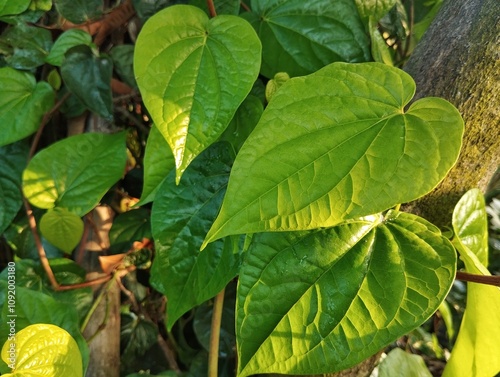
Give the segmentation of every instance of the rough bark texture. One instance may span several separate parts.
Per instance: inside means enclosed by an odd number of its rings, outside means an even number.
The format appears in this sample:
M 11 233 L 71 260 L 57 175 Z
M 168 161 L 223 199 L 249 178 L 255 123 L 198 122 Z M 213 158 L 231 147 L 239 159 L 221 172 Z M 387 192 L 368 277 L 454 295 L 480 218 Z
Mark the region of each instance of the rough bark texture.
M 465 121 L 465 131 L 461 155 L 456 165 L 442 183 L 430 194 L 404 207 L 405 211 L 417 214 L 442 227 L 450 223 L 452 210 L 460 197 L 471 188 L 478 187 L 484 192 L 500 161 L 500 0 L 448 0 L 426 33 L 404 69 L 415 79 L 417 86 L 416 98 L 434 96 L 445 98 L 457 107 Z

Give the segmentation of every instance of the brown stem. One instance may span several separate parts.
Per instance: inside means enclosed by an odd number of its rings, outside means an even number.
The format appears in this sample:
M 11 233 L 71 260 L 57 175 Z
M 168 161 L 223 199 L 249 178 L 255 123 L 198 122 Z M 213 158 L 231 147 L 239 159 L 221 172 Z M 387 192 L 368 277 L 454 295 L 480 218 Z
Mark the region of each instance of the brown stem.
M 135 15 L 135 8 L 134 8 L 131 0 L 126 0 L 125 2 L 115 8 L 107 15 L 101 20 L 101 24 L 97 32 L 94 42 L 97 46 L 100 46 L 108 35 L 118 28 L 123 25 L 131 18 Z
M 249 6 L 247 4 L 242 1 L 240 1 L 240 5 L 245 11 L 250 12 L 251 12 L 251 10 Z
M 114 276 L 111 274 L 107 274 L 109 275 L 104 276 L 88 281 L 86 281 L 82 283 L 78 283 L 67 285 L 61 285 L 56 288 L 57 291 L 61 291 L 77 289 L 90 287 L 90 286 L 102 284 L 108 282 Z
M 173 351 L 168 344 L 159 333 L 157 337 L 158 344 L 162 350 L 166 358 L 169 365 L 170 369 L 174 371 L 179 375 L 181 371 L 176 360 L 175 355 Z
M 492 276 L 472 274 L 460 271 L 459 270 L 456 274 L 456 279 L 464 281 L 476 283 L 489 285 L 496 286 L 500 287 L 500 276 Z
M 207 4 L 209 11 L 209 13 L 212 18 L 217 16 L 216 10 L 215 7 L 213 0 L 207 0 Z

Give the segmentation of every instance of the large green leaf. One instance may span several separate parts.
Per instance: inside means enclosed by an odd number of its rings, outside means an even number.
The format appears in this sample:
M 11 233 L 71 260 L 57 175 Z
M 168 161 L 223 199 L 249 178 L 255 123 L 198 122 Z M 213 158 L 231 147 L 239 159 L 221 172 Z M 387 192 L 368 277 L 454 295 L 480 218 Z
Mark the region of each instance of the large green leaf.
M 226 187 L 232 160 L 228 143 L 217 143 L 201 154 L 187 171 L 178 187 L 172 183 L 174 171 L 163 184 L 157 194 L 152 208 L 152 228 L 156 249 L 156 253 L 151 272 L 151 284 L 159 291 L 166 295 L 169 303 L 167 307 L 168 328 L 170 329 L 176 320 L 187 311 L 214 296 L 236 275 L 239 267 L 239 254 L 235 253 L 232 239 L 211 244 L 206 250 L 200 253 L 200 246 L 206 233 L 218 212 Z
M 125 132 L 114 134 L 89 133 L 73 136 L 57 142 L 36 154 L 30 162 L 23 174 L 23 190 L 26 197 L 32 204 L 40 208 L 48 209 L 57 206 L 63 207 L 80 216 L 85 214 L 97 205 L 109 188 L 121 178 L 124 172 L 126 161 Z
M 84 225 L 82 219 L 77 215 L 60 206 L 47 211 L 42 217 L 39 225 L 40 231 L 47 241 L 67 253 L 70 253 L 79 243 L 82 237 L 84 229 Z
M 95 56 L 90 47 L 85 45 L 80 45 L 71 48 L 67 51 L 61 65 L 61 75 L 68 89 L 73 93 L 92 111 L 110 121 L 113 117 L 113 108 L 111 87 L 110 85 L 112 76 L 113 68 L 112 60 L 108 57 L 104 56 L 100 57 Z
M 18 332 L 12 341 L 8 340 L 3 346 L 1 354 L 3 361 L 8 364 L 12 361 L 13 371 L 4 375 L 6 377 L 49 376 L 56 377 L 61 377 L 66 376 L 79 377 L 83 376 L 82 361 L 82 357 L 75 341 L 68 332 L 61 328 L 50 324 L 38 324 L 29 326 Z
M 433 189 L 455 163 L 461 146 L 463 122 L 457 110 L 445 100 L 436 98 L 422 98 L 406 108 L 414 93 L 415 85 L 410 76 L 398 69 L 377 63 L 352 64 L 334 63 L 311 75 L 292 79 L 286 82 L 273 97 L 255 129 L 243 146 L 235 161 L 222 209 L 207 237 L 208 242 L 226 235 L 266 231 L 301 230 L 332 226 L 345 220 L 383 211 L 397 204 L 413 200 Z
M 2 166 L 0 170 L 0 234 L 2 234 L 16 215 L 22 204 L 21 179 L 23 170 L 27 164 L 28 150 L 26 143 L 16 143 L 0 147 L 0 159 Z
M 483 285 L 475 283 L 468 283 L 466 308 L 453 350 L 442 377 L 487 377 L 496 375 L 500 370 L 500 345 L 498 341 L 500 337 L 500 291 L 498 287 Z M 477 189 L 472 189 L 465 194 L 456 206 L 453 215 L 453 227 L 456 237 L 455 241 L 461 258 L 464 262 L 467 272 L 482 275 L 491 275 L 486 267 L 488 260 L 488 248 L 487 217 L 483 194 Z
M 237 301 L 237 334 L 240 377 L 261 373 L 300 374 L 320 374 L 345 369 L 365 359 L 399 337 L 417 327 L 435 312 L 452 285 L 455 275 L 456 254 L 452 245 L 433 225 L 415 215 L 390 211 L 385 217 L 374 215 L 327 229 L 305 232 L 262 233 L 255 236 L 240 272 Z
M 9 67 L 0 68 L 0 104 L 0 146 L 6 145 L 22 139 L 34 133 L 38 128 L 45 113 L 49 111 L 54 103 L 54 93 L 50 85 L 46 82 L 36 82 L 34 76 L 28 73 L 18 71 Z
M 56 0 L 56 8 L 61 15 L 68 20 L 74 23 L 83 23 L 97 17 L 102 14 L 103 8 L 103 0 Z
M 211 19 L 199 8 L 186 5 L 175 5 L 160 11 L 146 22 L 137 40 L 134 59 L 134 67 L 138 85 L 144 101 L 155 123 L 169 144 L 175 157 L 178 183 L 182 174 L 191 161 L 218 138 L 228 125 L 237 109 L 250 91 L 259 73 L 261 46 L 260 41 L 251 26 L 238 16 L 224 15 Z
M 310 74 L 330 63 L 337 61 L 354 62 L 370 61 L 370 43 L 353 0 L 312 0 L 305 2 L 301 0 L 251 0 L 252 13 L 246 13 L 242 15 L 250 21 L 258 33 L 263 45 L 261 74 L 271 79 L 277 72 L 286 72 L 291 76 L 296 76 Z
M 85 45 L 90 46 L 92 42 L 92 37 L 86 32 L 82 30 L 78 29 L 70 29 L 61 34 L 57 39 L 51 49 L 49 55 L 45 59 L 46 62 L 52 65 L 57 66 L 61 66 L 62 62 L 63 62 L 65 53 L 71 48 L 80 45 Z
M 0 16 L 9 15 L 13 15 L 18 14 L 23 12 L 29 7 L 31 0 L 18 0 L 14 1 L 10 0 L 0 0 Z

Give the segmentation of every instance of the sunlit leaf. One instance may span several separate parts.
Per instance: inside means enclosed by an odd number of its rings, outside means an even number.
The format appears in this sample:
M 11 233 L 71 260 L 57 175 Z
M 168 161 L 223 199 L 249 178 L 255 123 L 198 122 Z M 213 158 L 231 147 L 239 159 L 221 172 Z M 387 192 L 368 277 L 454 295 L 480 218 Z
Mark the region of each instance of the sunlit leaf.
M 0 0 L 0 16 L 9 15 L 13 15 L 21 13 L 25 11 L 28 7 L 31 1 L 32 0 L 18 0 L 14 1 L 10 0 Z
M 67 253 L 70 253 L 79 243 L 83 234 L 84 226 L 82 219 L 77 215 L 64 208 L 56 207 L 47 211 L 42 217 L 39 224 L 40 230 L 42 234 L 50 243 Z

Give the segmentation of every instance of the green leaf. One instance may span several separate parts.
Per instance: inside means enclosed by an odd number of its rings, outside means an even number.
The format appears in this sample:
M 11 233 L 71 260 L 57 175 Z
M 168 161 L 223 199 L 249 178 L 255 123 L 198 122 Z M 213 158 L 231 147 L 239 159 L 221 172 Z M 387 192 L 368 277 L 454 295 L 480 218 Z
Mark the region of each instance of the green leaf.
M 157 325 L 156 325 L 149 320 L 130 314 L 128 315 L 122 315 L 122 323 L 120 331 L 120 338 L 122 351 L 121 354 L 121 368 L 133 362 L 138 358 L 143 356 L 157 341 L 158 329 Z
M 5 231 L 15 217 L 17 213 L 22 205 L 22 191 L 21 193 L 22 172 L 27 163 L 28 149 L 26 143 L 16 143 L 0 147 L 0 159 L 2 166 L 0 170 L 0 235 Z
M 66 19 L 76 24 L 83 23 L 98 17 L 102 14 L 103 10 L 103 0 L 56 0 L 56 8 L 59 13 Z
M 500 370 L 500 345 L 498 341 L 500 334 L 500 289 L 497 287 L 473 283 L 468 283 L 467 296 L 467 305 L 452 353 L 444 371 L 443 377 L 466 377 L 471 376 L 484 377 L 496 375 Z M 454 240 L 460 254 L 460 258 L 465 262 L 466 272 L 483 275 L 491 275 L 485 266 L 488 261 L 488 238 L 487 217 L 483 194 L 477 189 L 472 189 L 465 194 L 457 204 L 454 210 L 452 224 L 457 239 Z
M 13 372 L 5 375 L 13 377 L 34 376 L 71 376 L 78 377 L 83 376 L 82 361 L 82 357 L 75 341 L 68 332 L 61 328 L 50 324 L 38 324 L 29 326 L 18 332 L 12 340 L 8 340 L 4 345 L 2 349 L 2 359 L 9 365 L 12 359 Z M 15 350 L 13 356 L 10 350 Z
M 19 14 L 27 10 L 31 0 L 18 0 L 14 1 L 10 0 L 0 0 L 0 16 L 10 15 L 14 15 Z
M 447 101 L 437 98 L 421 98 L 405 110 L 414 93 L 415 85 L 410 76 L 398 69 L 377 63 L 352 64 L 335 63 L 309 76 L 291 79 L 281 87 L 265 110 L 257 126 L 243 146 L 235 161 L 225 199 L 220 213 L 205 240 L 209 242 L 226 235 L 267 231 L 302 230 L 333 226 L 345 220 L 380 212 L 401 203 L 411 201 L 431 191 L 447 173 L 456 161 L 461 145 L 463 122 L 457 110 Z
M 395 372 L 400 376 L 409 377 L 432 377 L 432 375 L 429 371 L 423 359 L 420 355 L 414 355 L 404 351 L 399 348 L 396 348 L 389 352 L 387 356 L 379 366 L 379 377 L 393 377 Z
M 133 68 L 134 46 L 132 45 L 118 45 L 111 49 L 110 54 L 116 71 L 122 80 L 130 86 L 136 88 L 137 86 L 135 79 Z
M 173 185 L 173 171 L 157 193 L 152 210 L 152 228 L 156 249 L 155 257 L 151 271 L 151 285 L 168 297 L 167 315 L 168 321 L 167 325 L 170 330 L 177 319 L 187 311 L 214 296 L 236 275 L 239 267 L 239 256 L 234 250 L 235 246 L 232 239 L 211 244 L 206 250 L 200 253 L 200 246 L 204 237 L 219 209 L 226 186 L 232 161 L 227 143 L 216 143 L 200 155 L 186 172 L 179 186 Z
M 332 228 L 307 232 L 264 233 L 255 235 L 240 272 L 237 299 L 237 320 L 236 325 L 239 361 L 238 377 L 261 373 L 300 374 L 316 374 L 329 373 L 351 367 L 421 324 L 434 313 L 449 291 L 455 276 L 456 253 L 453 247 L 437 228 L 423 219 L 411 214 L 389 211 L 385 218 L 375 215 L 345 223 Z
M 269 102 L 270 101 L 272 97 L 283 84 L 290 79 L 290 76 L 285 72 L 279 72 L 275 74 L 273 79 L 269 80 L 266 86 L 265 94 L 267 102 Z
M 9 29 L 2 35 L 2 40 L 13 47 L 13 54 L 5 59 L 11 67 L 22 70 L 28 70 L 36 68 L 44 64 L 46 58 L 52 46 L 52 37 L 50 31 L 42 28 L 30 26 L 24 23 L 18 23 L 17 25 Z
M 157 191 L 169 173 L 175 169 L 175 162 L 174 157 L 170 148 L 164 137 L 161 134 L 157 127 L 153 125 L 148 136 L 143 163 L 144 165 L 144 180 L 143 189 L 140 202 L 136 205 L 143 205 L 154 200 Z
M 218 0 L 214 1 L 215 9 L 217 15 L 224 15 L 222 14 L 231 15 L 238 15 L 240 8 L 240 0 Z M 206 0 L 189 0 L 188 4 L 195 6 L 204 10 L 208 15 L 209 12 Z
M 110 246 L 118 252 L 126 252 L 132 245 L 134 241 L 140 241 L 144 238 L 152 238 L 151 232 L 150 211 L 143 208 L 140 208 L 120 214 L 115 218 L 109 232 Z M 116 250 L 118 248 L 121 250 Z
M 57 208 L 49 209 L 42 217 L 39 226 L 42 234 L 50 243 L 67 253 L 70 253 L 77 246 L 81 239 L 83 234 L 84 226 L 82 219 L 77 215 L 64 208 L 56 207 Z
M 92 37 L 86 32 L 82 30 L 78 29 L 70 29 L 61 34 L 57 39 L 51 49 L 49 54 L 46 58 L 45 61 L 50 64 L 56 66 L 61 66 L 66 52 L 73 47 L 81 45 L 91 46 L 92 42 Z
M 175 5 L 162 10 L 147 21 L 138 38 L 135 51 L 134 66 L 137 81 L 144 102 L 156 125 L 171 147 L 176 161 L 176 178 L 177 184 L 183 172 L 194 158 L 216 140 L 226 128 L 239 106 L 250 91 L 259 71 L 261 47 L 260 41 L 251 26 L 244 20 L 236 16 L 224 15 L 211 19 L 199 8 L 186 5 Z
M 22 139 L 34 133 L 38 128 L 45 113 L 49 111 L 54 103 L 54 93 L 50 85 L 46 82 L 36 82 L 34 76 L 28 73 L 15 70 L 9 67 L 0 68 L 0 94 L 0 124 L 2 124 L 2 132 L 0 132 L 0 146 L 6 145 Z
M 364 26 L 352 0 L 314 0 L 305 2 L 301 0 L 284 1 L 280 0 L 252 0 L 251 5 L 253 13 L 244 13 L 243 17 L 250 21 L 258 33 L 263 45 L 261 74 L 269 78 L 273 77 L 277 72 L 286 72 L 291 76 L 298 76 L 312 73 L 328 64 L 336 61 L 355 62 L 371 61 L 370 52 L 370 44 L 365 32 Z
M 76 214 L 82 216 L 96 206 L 104 195 L 122 176 L 125 168 L 126 158 L 125 132 L 114 134 L 90 133 L 73 136 L 57 142 L 37 153 L 29 163 L 23 174 L 23 190 L 26 197 L 32 204 L 40 208 L 49 209 L 56 206 L 63 207 Z
M 355 3 L 360 16 L 367 25 L 368 25 L 370 18 L 376 24 L 379 20 L 389 12 L 391 8 L 395 5 L 397 0 L 355 0 Z
M 389 47 L 378 29 L 377 23 L 370 20 L 368 27 L 370 33 L 371 43 L 371 50 L 374 61 L 392 66 L 394 65 L 393 62 Z
M 169 6 L 177 4 L 182 4 L 186 3 L 186 0 L 132 0 L 133 4 L 138 16 L 140 17 L 142 21 L 145 21 L 152 16 L 161 10 Z
M 80 45 L 75 47 L 70 48 L 67 52 L 61 66 L 61 75 L 68 89 L 73 93 L 92 111 L 109 120 L 113 119 L 113 111 L 112 94 L 110 85 L 112 76 L 113 68 L 112 61 L 108 56 L 96 57 L 88 46 Z
M 51 10 L 53 4 L 53 0 L 31 0 L 31 2 L 29 8 L 32 11 L 40 11 L 47 12 Z

